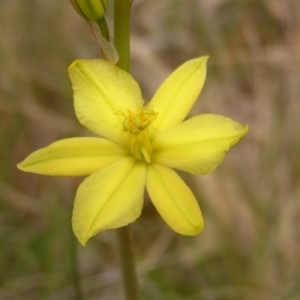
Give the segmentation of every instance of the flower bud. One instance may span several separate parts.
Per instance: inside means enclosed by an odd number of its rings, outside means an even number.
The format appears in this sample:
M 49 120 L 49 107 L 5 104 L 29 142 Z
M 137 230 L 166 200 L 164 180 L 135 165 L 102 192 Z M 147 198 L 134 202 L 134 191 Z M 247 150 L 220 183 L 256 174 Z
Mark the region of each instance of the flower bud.
M 99 22 L 104 16 L 106 12 L 108 3 L 107 4 L 107 0 L 70 0 L 70 1 L 74 8 L 80 16 L 82 16 L 85 20 Z

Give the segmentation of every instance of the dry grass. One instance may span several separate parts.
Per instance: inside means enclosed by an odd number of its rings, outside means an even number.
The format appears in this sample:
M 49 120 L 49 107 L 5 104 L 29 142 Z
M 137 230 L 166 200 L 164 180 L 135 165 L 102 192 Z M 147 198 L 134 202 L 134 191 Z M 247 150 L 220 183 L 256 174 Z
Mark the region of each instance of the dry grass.
M 213 174 L 197 178 L 182 174 L 197 196 L 206 220 L 206 229 L 202 235 L 192 238 L 175 235 L 157 215 L 150 202 L 146 201 L 142 217 L 133 225 L 139 276 L 143 299 L 198 300 L 295 300 L 300 298 L 300 184 L 300 101 L 300 2 L 290 0 L 172 0 L 166 1 L 135 0 L 133 11 L 132 34 L 132 72 L 141 84 L 145 98 L 149 99 L 162 80 L 177 66 L 187 59 L 210 54 L 208 78 L 200 99 L 192 113 L 213 112 L 231 117 L 250 126 L 250 132 L 227 156 L 224 163 Z M 61 138 L 88 134 L 77 122 L 73 110 L 71 88 L 66 69 L 74 59 L 99 57 L 99 49 L 86 25 L 72 10 L 67 0 L 32 0 L 20 1 L 2 0 L 0 14 L 1 45 L 0 50 L 0 130 L 1 136 L 0 167 L 0 300 L 75 299 L 72 283 L 72 260 L 74 240 L 69 224 L 74 194 L 81 179 L 52 178 L 18 172 L 15 165 L 32 151 Z M 78 251 L 81 285 L 86 299 L 122 299 L 114 232 L 104 232 L 93 238 L 85 248 L 79 247 Z

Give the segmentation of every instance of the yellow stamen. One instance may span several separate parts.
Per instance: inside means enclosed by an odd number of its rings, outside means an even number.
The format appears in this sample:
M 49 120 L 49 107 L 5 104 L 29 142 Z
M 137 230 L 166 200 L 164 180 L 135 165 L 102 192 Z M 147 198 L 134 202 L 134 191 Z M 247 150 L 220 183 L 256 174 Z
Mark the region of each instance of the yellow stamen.
M 144 160 L 149 163 L 151 162 L 152 147 L 151 146 L 149 134 L 149 128 L 157 117 L 157 113 L 152 110 L 146 106 L 144 106 L 134 112 L 130 110 L 119 110 L 118 115 L 122 118 L 121 123 L 122 129 L 129 134 L 130 140 L 130 148 L 131 152 L 137 159 Z

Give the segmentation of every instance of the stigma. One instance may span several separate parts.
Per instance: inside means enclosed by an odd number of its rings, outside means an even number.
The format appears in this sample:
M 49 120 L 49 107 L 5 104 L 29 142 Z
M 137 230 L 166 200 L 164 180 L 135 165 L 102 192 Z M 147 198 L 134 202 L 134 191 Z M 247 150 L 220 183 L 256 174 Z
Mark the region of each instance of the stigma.
M 150 164 L 151 160 L 152 148 L 151 144 L 150 139 L 149 129 L 151 129 L 153 123 L 157 117 L 157 113 L 148 107 L 144 106 L 134 111 L 128 110 L 119 110 L 117 114 L 121 117 L 121 125 L 124 132 L 128 134 L 129 138 L 129 145 L 131 153 L 139 160 L 143 160 Z

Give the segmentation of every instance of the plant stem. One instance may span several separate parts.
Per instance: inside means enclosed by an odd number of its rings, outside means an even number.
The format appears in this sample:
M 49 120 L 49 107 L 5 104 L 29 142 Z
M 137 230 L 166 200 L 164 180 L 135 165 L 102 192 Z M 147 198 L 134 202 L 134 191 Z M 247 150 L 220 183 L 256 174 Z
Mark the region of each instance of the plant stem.
M 132 0 L 114 0 L 114 44 L 120 56 L 117 66 L 125 71 L 130 72 L 130 15 Z M 123 277 L 123 282 L 127 300 L 138 300 L 138 288 L 133 253 L 132 241 L 129 226 L 128 226 L 117 229 L 118 245 Z
M 130 20 L 131 2 L 133 1 L 127 0 L 115 0 L 114 3 L 114 43 L 117 50 L 120 56 L 120 58 L 117 64 L 118 67 L 130 73 Z
M 106 20 L 104 19 L 106 18 L 103 18 L 98 22 L 97 23 L 100 29 L 102 36 L 109 42 L 110 40 L 109 31 Z
M 132 239 L 129 225 L 118 229 L 117 228 L 117 233 L 119 250 L 119 254 L 121 262 L 122 271 L 123 279 L 123 283 L 127 300 L 139 300 L 138 293 L 138 288 L 135 267 L 133 254 Z

